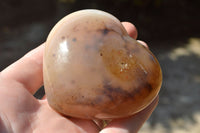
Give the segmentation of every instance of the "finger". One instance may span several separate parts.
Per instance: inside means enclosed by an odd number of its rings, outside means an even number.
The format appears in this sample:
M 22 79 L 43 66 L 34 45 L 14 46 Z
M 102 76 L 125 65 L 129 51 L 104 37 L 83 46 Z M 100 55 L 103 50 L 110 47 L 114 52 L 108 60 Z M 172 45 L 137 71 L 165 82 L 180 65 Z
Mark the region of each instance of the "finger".
M 132 23 L 128 22 L 122 22 L 123 27 L 124 26 L 126 30 L 129 35 L 130 36 L 135 39 L 137 38 L 138 33 L 136 28 Z
M 147 44 L 143 41 L 139 40 L 136 41 L 138 42 L 147 48 L 149 48 Z
M 84 119 L 72 118 L 73 117 L 69 118 L 71 121 L 86 131 L 86 132 L 91 133 L 96 133 L 100 131 L 100 129 L 96 123 L 95 125 L 95 122 L 91 120 L 86 120 Z
M 18 82 L 24 86 L 31 94 L 33 94 L 42 86 L 43 82 L 42 66 L 43 64 L 43 54 L 44 44 L 41 45 L 28 53 L 20 59 L 2 71 L 1 76 L 10 80 L 13 81 L 13 80 Z
M 125 28 L 127 32 L 132 38 L 137 39 L 138 33 L 136 28 L 132 23 L 128 22 L 122 22 L 122 24 Z M 143 41 L 139 40 L 137 40 L 139 43 L 148 48 L 149 48 L 147 44 Z
M 113 132 L 128 133 L 137 133 L 138 131 L 144 123 L 149 117 L 150 116 L 157 105 L 158 103 L 158 99 L 160 98 L 156 97 L 156 99 L 146 108 L 140 112 L 130 117 L 121 119 L 114 120 L 109 123 L 100 133 L 109 133 Z

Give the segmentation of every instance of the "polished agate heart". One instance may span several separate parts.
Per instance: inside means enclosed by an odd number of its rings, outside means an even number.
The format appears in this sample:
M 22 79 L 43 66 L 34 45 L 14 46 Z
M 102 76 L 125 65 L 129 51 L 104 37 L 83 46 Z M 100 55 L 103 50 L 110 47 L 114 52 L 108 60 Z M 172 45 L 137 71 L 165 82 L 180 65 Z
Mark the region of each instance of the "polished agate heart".
M 57 23 L 50 33 L 46 42 L 45 47 L 43 67 L 44 79 L 44 85 L 47 98 L 49 105 L 58 112 L 64 115 L 69 116 L 87 119 L 111 119 L 129 116 L 140 111 L 149 105 L 158 94 L 161 86 L 162 78 L 162 74 L 160 66 L 157 60 L 150 50 L 142 45 L 134 39 L 129 36 L 119 20 L 110 14 L 97 10 L 82 10 L 70 14 Z

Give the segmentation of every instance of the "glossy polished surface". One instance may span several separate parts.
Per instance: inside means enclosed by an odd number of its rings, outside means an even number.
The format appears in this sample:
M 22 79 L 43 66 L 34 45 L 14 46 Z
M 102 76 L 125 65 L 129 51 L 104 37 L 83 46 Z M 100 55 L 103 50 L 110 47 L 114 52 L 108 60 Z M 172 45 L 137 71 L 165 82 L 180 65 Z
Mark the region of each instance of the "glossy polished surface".
M 121 23 L 113 16 L 100 10 L 83 10 L 70 14 L 57 23 L 50 33 L 46 42 L 43 67 L 44 71 L 44 82 L 45 90 L 49 104 L 53 108 L 61 114 L 76 117 L 90 119 L 98 118 L 99 119 L 110 119 L 123 117 L 131 115 L 141 110 L 152 102 L 153 99 L 157 96 L 161 86 L 162 80 L 162 75 L 160 66 L 154 55 L 146 48 L 130 37 L 128 35 Z

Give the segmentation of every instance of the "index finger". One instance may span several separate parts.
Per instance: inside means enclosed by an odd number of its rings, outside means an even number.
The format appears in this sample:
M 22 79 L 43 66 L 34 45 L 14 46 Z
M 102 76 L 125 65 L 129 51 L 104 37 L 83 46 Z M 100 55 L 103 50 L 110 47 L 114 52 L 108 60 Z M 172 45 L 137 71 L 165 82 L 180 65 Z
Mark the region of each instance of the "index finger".
M 122 24 L 125 28 L 127 32 L 129 35 L 130 36 L 135 39 L 137 39 L 138 33 L 136 28 L 135 25 L 131 24 L 133 23 L 127 22 L 122 22 Z
M 1 76 L 2 76 L 8 80 L 15 81 L 19 82 L 21 84 L 32 94 L 33 94 L 42 86 L 43 82 L 42 65 L 43 67 L 43 56 L 44 44 L 43 44 L 38 47 L 27 53 L 27 54 L 17 61 L 9 66 L 1 72 Z

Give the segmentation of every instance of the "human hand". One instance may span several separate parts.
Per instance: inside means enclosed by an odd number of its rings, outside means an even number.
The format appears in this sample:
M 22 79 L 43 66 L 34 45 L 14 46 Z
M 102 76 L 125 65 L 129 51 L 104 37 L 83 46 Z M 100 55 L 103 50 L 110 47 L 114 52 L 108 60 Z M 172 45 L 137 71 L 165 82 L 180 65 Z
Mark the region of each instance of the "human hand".
M 112 120 L 107 126 L 100 130 L 101 125 L 98 122 L 97 124 L 92 120 L 86 120 L 75 118 L 69 117 L 65 117 L 59 114 L 52 109 L 48 104 L 46 98 L 44 98 L 41 100 L 34 98 L 33 94 L 43 85 L 42 66 L 43 53 L 44 47 L 44 43 L 42 45 L 31 51 L 23 57 L 8 67 L 0 73 L 0 132 L 5 133 L 33 133 L 64 133 L 68 132 L 73 133 L 95 133 L 99 132 L 104 133 L 134 133 L 138 131 L 151 114 L 156 106 L 158 102 L 158 97 L 146 108 L 140 112 L 130 117 L 120 119 Z M 135 27 L 131 24 L 127 22 L 121 23 L 123 24 L 130 36 L 136 39 L 137 37 L 137 31 Z M 147 47 L 147 45 L 141 41 L 139 42 Z

